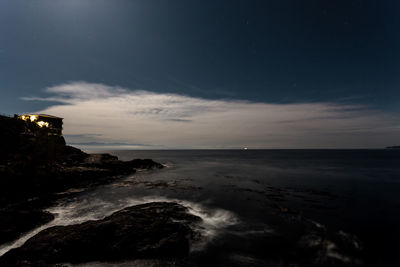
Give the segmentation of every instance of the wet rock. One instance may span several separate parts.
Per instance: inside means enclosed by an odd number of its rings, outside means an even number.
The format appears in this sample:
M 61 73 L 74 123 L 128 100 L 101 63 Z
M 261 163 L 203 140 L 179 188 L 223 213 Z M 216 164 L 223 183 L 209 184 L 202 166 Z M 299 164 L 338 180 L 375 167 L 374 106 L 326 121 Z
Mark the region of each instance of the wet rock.
M 6 266 L 15 265 L 19 266 L 34 265 L 48 265 L 65 262 L 78 263 L 92 261 L 113 261 L 143 258 L 166 258 L 183 257 L 188 255 L 191 241 L 198 239 L 199 235 L 193 229 L 194 225 L 202 220 L 199 217 L 189 214 L 187 208 L 176 203 L 162 202 L 154 202 L 126 208 L 111 215 L 102 220 L 86 222 L 78 225 L 62 226 L 57 226 L 46 229 L 27 241 L 22 247 L 9 251 L 0 260 L 0 266 Z
M 4 207 L 0 209 L 0 220 L 1 224 L 0 233 L 0 244 L 6 243 L 16 239 L 19 237 L 20 233 L 26 232 L 32 229 L 41 225 L 49 222 L 54 219 L 53 215 L 49 213 L 36 208 L 30 206 L 25 203 L 22 205 L 14 205 L 10 207 Z

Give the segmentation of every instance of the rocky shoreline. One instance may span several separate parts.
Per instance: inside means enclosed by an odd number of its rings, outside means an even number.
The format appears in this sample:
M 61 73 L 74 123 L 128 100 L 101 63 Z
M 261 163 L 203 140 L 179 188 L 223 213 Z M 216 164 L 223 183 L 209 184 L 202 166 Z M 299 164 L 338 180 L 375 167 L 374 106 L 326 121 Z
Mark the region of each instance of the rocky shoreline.
M 16 118 L 0 116 L 0 218 L 0 245 L 15 240 L 22 234 L 54 219 L 53 215 L 42 210 L 48 207 L 61 196 L 65 196 L 65 192 L 73 192 L 79 189 L 88 188 L 114 180 L 120 177 L 135 173 L 137 169 L 161 169 L 163 165 L 150 159 L 134 159 L 130 161 L 121 161 L 116 157 L 109 154 L 88 154 L 74 147 L 66 145 L 63 136 L 51 135 L 45 129 L 41 129 L 37 126 Z
M 52 266 L 56 263 L 68 262 L 73 263 L 81 263 L 93 261 L 116 261 L 143 258 L 167 258 L 176 257 L 180 258 L 189 254 L 190 243 L 200 237 L 193 229 L 195 224 L 201 221 L 199 217 L 189 214 L 187 208 L 176 203 L 164 202 L 154 202 L 130 207 L 117 212 L 101 220 L 89 221 L 80 224 L 65 226 L 55 226 L 42 231 L 30 239 L 21 247 L 10 251 L 0 258 L 0 266 Z

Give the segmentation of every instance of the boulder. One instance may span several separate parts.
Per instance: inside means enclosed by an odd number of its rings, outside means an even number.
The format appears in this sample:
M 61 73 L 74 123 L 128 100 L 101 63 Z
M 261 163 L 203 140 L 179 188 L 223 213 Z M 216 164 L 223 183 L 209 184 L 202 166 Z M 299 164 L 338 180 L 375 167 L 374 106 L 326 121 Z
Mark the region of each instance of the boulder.
M 0 266 L 25 266 L 36 265 L 44 266 L 62 262 L 79 263 L 93 261 L 112 261 L 129 260 L 141 258 L 178 258 L 188 255 L 191 242 L 200 238 L 199 234 L 194 229 L 196 224 L 202 220 L 198 217 L 188 213 L 188 209 L 180 204 L 167 202 L 153 202 L 126 208 L 107 217 L 102 220 L 85 222 L 81 224 L 66 226 L 57 226 L 46 229 L 30 239 L 21 247 L 7 252 L 0 260 Z

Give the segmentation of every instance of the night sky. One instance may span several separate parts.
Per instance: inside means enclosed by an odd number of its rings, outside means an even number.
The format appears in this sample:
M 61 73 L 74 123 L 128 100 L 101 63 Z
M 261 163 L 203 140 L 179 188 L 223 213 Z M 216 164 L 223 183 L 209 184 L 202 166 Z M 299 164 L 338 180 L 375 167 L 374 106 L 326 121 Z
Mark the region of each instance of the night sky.
M 141 91 L 155 105 L 161 105 L 153 98 L 163 96 L 187 97 L 198 103 L 220 101 L 229 106 L 228 110 L 235 110 L 235 103 L 245 103 L 253 109 L 258 105 L 265 107 L 297 107 L 301 105 L 338 105 L 339 113 L 324 115 L 328 117 L 353 118 L 358 126 L 357 136 L 345 136 L 336 142 L 331 138 L 321 138 L 318 147 L 333 141 L 335 147 L 378 147 L 385 144 L 375 140 L 386 137 L 389 146 L 396 142 L 399 131 L 400 99 L 400 34 L 400 2 L 351 0 L 336 1 L 320 0 L 301 1 L 295 0 L 265 1 L 135 0 L 0 0 L 0 112 L 10 114 L 28 112 L 50 111 L 66 118 L 66 127 L 70 121 L 70 140 L 80 135 L 88 137 L 75 142 L 101 142 L 144 143 L 137 134 L 135 140 L 102 132 L 94 138 L 96 129 L 82 129 L 72 124 L 74 108 L 87 100 L 85 96 L 56 88 L 80 85 L 90 91 L 95 104 L 99 96 L 92 93 L 101 85 L 111 100 L 114 91 L 121 99 Z M 312 143 L 300 138 L 298 143 L 289 138 L 280 140 L 266 137 L 262 129 L 259 137 L 239 135 L 221 147 L 241 147 L 254 141 L 254 147 L 285 147 L 284 143 L 294 147 L 313 147 Z M 196 144 L 189 139 L 205 137 L 208 129 L 204 128 L 205 136 L 189 136 L 183 145 L 170 139 L 157 143 L 157 138 L 146 140 L 144 145 L 174 147 L 219 147 L 218 138 Z M 184 115 L 168 113 L 168 120 L 174 123 L 197 122 L 202 121 L 184 108 Z M 306 127 L 308 131 L 323 129 L 323 124 Z M 291 114 L 284 117 L 285 123 L 293 118 Z M 254 122 L 263 124 L 263 116 Z M 162 110 L 175 109 L 167 105 Z M 276 123 L 273 118 L 264 123 Z M 348 132 L 345 125 L 340 133 Z M 269 112 L 260 107 L 259 112 Z M 348 140 L 356 140 L 361 136 L 362 142 Z M 71 112 L 64 108 L 71 105 Z M 298 135 L 305 135 L 303 128 Z M 378 131 L 384 135 L 372 135 Z M 230 120 L 221 115 L 223 121 Z M 133 122 L 140 118 L 132 117 Z

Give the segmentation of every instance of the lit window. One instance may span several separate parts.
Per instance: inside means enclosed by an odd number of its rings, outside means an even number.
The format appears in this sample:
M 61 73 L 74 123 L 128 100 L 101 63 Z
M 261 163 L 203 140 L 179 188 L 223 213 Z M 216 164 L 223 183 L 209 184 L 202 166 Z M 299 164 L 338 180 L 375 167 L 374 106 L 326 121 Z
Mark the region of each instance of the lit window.
M 42 128 L 43 127 L 49 127 L 49 123 L 48 122 L 40 121 L 36 123 L 38 124 L 37 125 Z
M 33 121 L 37 120 L 37 116 L 35 115 L 31 115 L 30 118 L 31 122 L 35 122 Z

